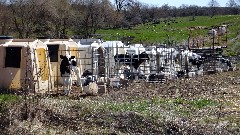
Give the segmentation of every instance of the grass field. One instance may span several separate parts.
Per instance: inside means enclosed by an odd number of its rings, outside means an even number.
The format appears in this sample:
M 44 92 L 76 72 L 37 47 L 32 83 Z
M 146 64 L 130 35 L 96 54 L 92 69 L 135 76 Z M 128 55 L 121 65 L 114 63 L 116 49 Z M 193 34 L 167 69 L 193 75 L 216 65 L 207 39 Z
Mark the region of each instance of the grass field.
M 98 29 L 97 34 L 103 35 L 103 39 L 106 40 L 119 40 L 123 37 L 127 37 L 131 36 L 134 37 L 132 41 L 134 43 L 165 43 L 168 38 L 168 34 L 171 41 L 172 40 L 178 42 L 186 41 L 188 37 L 189 33 L 188 27 L 203 26 L 207 27 L 206 28 L 201 30 L 197 30 L 193 31 L 193 36 L 207 36 L 208 27 L 209 29 L 213 26 L 224 24 L 228 24 L 228 38 L 230 39 L 234 38 L 239 34 L 240 30 L 240 22 L 239 15 L 229 15 L 225 16 L 215 16 L 211 18 L 212 17 L 204 16 L 197 16 L 193 22 L 191 17 L 172 18 L 166 21 L 165 19 L 160 19 L 159 23 L 153 23 L 141 24 L 131 28 L 132 29 L 115 29 L 99 30 Z

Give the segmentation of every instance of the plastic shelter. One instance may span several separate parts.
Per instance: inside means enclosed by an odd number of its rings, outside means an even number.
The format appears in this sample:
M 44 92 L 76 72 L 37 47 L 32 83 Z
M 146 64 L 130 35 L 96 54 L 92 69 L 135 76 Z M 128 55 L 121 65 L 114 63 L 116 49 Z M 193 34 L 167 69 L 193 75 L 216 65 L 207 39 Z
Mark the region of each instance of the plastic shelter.
M 48 52 L 50 59 L 51 66 L 52 68 L 53 76 L 55 84 L 60 85 L 58 84 L 62 85 L 62 80 L 60 72 L 60 66 L 61 60 L 60 55 L 68 55 L 75 56 L 75 57 L 77 61 L 77 65 L 80 69 L 80 73 L 82 73 L 82 67 L 80 57 L 80 53 L 79 48 L 76 42 L 75 42 L 71 39 L 50 39 L 46 38 L 48 39 L 41 39 L 39 40 L 43 41 L 45 45 L 46 44 L 48 48 Z M 73 75 L 73 81 L 76 81 L 76 77 L 77 76 Z
M 50 60 L 47 54 L 47 45 L 42 42 L 42 41 L 34 39 L 14 39 L 11 37 L 0 37 L 0 87 L 2 90 L 5 89 L 22 90 L 20 89 L 28 90 L 32 92 L 43 93 L 54 88 L 54 83 L 51 77 L 52 75 Z

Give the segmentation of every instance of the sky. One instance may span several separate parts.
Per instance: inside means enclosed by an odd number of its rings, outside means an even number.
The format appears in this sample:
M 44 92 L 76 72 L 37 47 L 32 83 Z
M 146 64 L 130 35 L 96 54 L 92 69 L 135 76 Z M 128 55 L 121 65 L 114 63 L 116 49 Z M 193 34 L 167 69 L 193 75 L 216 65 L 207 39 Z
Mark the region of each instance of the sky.
M 174 6 L 178 7 L 182 5 L 182 4 L 189 5 L 187 6 L 191 5 L 204 6 L 208 6 L 208 2 L 209 4 L 210 0 L 138 0 L 139 2 L 149 4 L 147 5 L 152 5 L 160 7 L 161 6 L 165 4 L 168 4 L 170 6 Z M 221 7 L 225 7 L 227 2 L 230 0 L 216 0 L 219 4 Z M 115 0 L 110 0 L 113 1 Z

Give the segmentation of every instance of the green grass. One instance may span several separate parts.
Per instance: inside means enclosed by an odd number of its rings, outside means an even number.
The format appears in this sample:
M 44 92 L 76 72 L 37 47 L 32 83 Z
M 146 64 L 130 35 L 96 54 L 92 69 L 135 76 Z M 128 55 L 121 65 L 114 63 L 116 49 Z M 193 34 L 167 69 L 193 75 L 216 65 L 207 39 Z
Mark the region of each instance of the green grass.
M 211 28 L 211 26 L 220 25 L 226 23 L 224 24 L 229 24 L 228 33 L 228 37 L 229 39 L 234 38 L 240 33 L 240 22 L 239 15 L 228 15 L 224 16 L 214 16 L 213 18 L 206 16 L 197 16 L 195 20 L 196 21 L 190 21 L 191 17 L 188 17 L 176 18 L 174 22 L 172 20 L 168 23 L 164 23 L 163 19 L 162 18 L 160 24 L 155 24 L 151 23 L 143 24 L 138 25 L 130 29 L 115 29 L 99 30 L 98 29 L 97 34 L 102 34 L 104 40 L 121 40 L 121 37 L 127 37 L 131 36 L 135 37 L 132 42 L 135 43 L 166 43 L 167 39 L 168 39 L 167 35 L 169 35 L 171 41 L 173 40 L 177 42 L 187 41 L 188 36 L 189 32 L 188 28 L 194 26 L 206 26 L 207 28 Z M 193 36 L 207 36 L 207 33 L 208 29 L 203 29 L 201 30 L 197 30 L 193 31 Z
M 196 111 L 198 111 L 205 108 L 213 106 L 217 107 L 219 105 L 217 101 L 206 99 L 201 99 L 189 100 L 181 98 L 161 98 L 155 97 L 157 98 L 153 98 L 150 100 L 137 100 L 133 102 L 120 102 L 122 103 L 116 102 L 115 102 L 94 103 L 88 107 L 92 108 L 91 111 L 94 107 L 94 110 L 101 110 L 101 112 L 106 112 L 104 111 L 111 112 L 136 112 L 143 115 L 148 116 L 155 117 L 159 115 L 167 115 L 168 111 L 170 111 L 174 113 L 173 115 L 184 115 L 184 116 L 193 114 Z M 85 110 L 89 110 L 90 109 L 83 109 Z
M 197 99 L 199 100 L 194 100 L 189 102 L 191 106 L 193 106 L 195 108 L 202 109 L 207 106 L 217 106 L 220 104 L 217 102 L 212 100 L 206 99 Z
M 12 103 L 16 102 L 20 100 L 20 97 L 15 95 L 7 94 L 1 94 L 0 97 L 0 103 Z
M 20 102 L 20 97 L 14 95 L 6 94 L 1 94 L 0 97 L 0 117 L 4 117 L 3 115 L 7 113 L 8 113 L 9 107 L 10 106 L 16 104 L 19 100 Z

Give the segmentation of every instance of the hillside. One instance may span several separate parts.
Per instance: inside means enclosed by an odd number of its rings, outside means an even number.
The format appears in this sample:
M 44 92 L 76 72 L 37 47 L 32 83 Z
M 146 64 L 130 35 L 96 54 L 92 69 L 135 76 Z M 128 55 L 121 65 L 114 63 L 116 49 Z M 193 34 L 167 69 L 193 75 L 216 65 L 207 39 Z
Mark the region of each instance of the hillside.
M 226 16 L 216 16 L 212 17 L 206 16 L 196 16 L 193 21 L 193 16 L 187 17 L 180 17 L 168 19 L 160 19 L 159 21 L 151 23 L 143 24 L 132 27 L 128 29 L 112 29 L 98 30 L 97 33 L 105 40 L 121 40 L 124 42 L 128 42 L 128 40 L 132 43 L 155 44 L 164 43 L 168 43 L 169 40 L 173 45 L 178 44 L 183 44 L 187 42 L 190 32 L 189 27 L 200 27 L 203 29 L 193 30 L 191 36 L 191 37 L 197 39 L 205 36 L 207 40 L 209 40 L 207 34 L 208 30 L 214 26 L 218 26 L 224 24 L 228 24 L 228 31 L 227 38 L 228 40 L 227 45 L 229 46 L 228 53 L 232 55 L 236 55 L 238 47 L 236 45 L 238 46 L 240 29 L 240 15 L 228 15 Z M 205 46 L 210 46 L 212 41 L 208 41 Z

